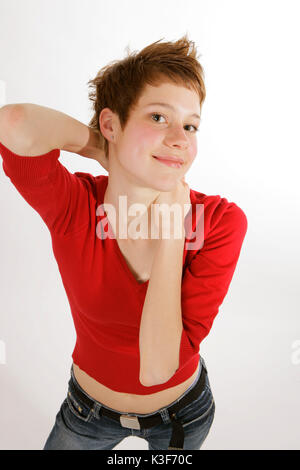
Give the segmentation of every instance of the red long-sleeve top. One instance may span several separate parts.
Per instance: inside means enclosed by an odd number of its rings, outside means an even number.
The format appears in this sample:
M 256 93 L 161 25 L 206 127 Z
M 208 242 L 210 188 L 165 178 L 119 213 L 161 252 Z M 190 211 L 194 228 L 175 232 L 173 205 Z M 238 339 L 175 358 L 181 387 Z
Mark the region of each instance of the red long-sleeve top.
M 197 227 L 202 227 L 195 243 L 191 243 L 192 238 L 187 233 L 183 256 L 181 300 L 183 325 L 183 331 L 181 339 L 179 368 L 173 376 L 165 383 L 148 387 L 142 385 L 139 380 L 140 361 L 139 348 L 139 330 L 143 306 L 149 281 L 141 282 L 136 280 L 119 248 L 116 239 L 102 234 L 108 232 L 105 220 L 106 212 L 100 209 L 108 182 L 108 176 L 78 172 L 72 173 L 59 161 L 60 149 L 55 149 L 43 155 L 32 157 L 16 155 L 0 142 L 0 150 L 3 160 L 3 170 L 22 197 L 37 211 L 49 229 L 52 241 L 52 248 L 69 302 L 77 337 L 72 356 L 74 362 L 89 375 L 114 391 L 137 394 L 149 394 L 178 385 L 190 377 L 198 365 L 200 343 L 208 334 L 228 290 L 236 267 L 247 228 L 247 219 L 243 210 L 234 203 L 218 195 L 209 195 L 190 189 L 193 219 L 192 230 L 197 234 Z

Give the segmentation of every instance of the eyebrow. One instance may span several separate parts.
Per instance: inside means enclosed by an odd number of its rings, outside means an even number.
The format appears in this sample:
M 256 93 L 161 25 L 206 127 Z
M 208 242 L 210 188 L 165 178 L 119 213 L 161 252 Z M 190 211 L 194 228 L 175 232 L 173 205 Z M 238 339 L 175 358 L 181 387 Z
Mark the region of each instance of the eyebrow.
M 166 103 L 161 102 L 157 102 L 155 103 L 150 103 L 145 106 L 145 107 L 154 106 L 152 105 L 158 106 L 162 106 L 170 109 L 174 111 L 175 111 L 175 108 L 173 106 Z M 198 114 L 194 113 L 189 116 L 189 117 L 193 117 L 197 118 L 201 120 L 200 116 Z

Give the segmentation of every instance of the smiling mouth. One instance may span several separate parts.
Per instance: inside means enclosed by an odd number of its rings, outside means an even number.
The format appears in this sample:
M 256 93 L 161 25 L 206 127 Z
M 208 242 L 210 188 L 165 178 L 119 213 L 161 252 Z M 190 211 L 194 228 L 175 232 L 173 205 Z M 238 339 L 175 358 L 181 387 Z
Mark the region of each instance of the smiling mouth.
M 153 158 L 158 162 L 167 166 L 175 168 L 182 168 L 180 167 L 184 164 L 178 161 L 170 160 L 159 158 L 153 155 Z

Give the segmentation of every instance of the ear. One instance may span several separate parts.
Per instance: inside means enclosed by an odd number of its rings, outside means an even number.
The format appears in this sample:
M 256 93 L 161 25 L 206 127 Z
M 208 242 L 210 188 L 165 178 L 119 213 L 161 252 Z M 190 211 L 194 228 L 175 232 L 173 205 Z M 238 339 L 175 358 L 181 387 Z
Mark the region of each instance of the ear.
M 114 141 L 115 125 L 114 127 L 115 118 L 114 113 L 108 108 L 103 108 L 99 116 L 99 125 L 102 135 L 110 142 Z

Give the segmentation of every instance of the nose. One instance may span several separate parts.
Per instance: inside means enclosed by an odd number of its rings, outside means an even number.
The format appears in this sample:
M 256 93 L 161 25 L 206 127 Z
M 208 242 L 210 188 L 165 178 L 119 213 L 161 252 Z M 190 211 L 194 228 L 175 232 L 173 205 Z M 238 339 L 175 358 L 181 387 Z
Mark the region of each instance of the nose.
M 183 128 L 178 126 L 172 128 L 168 130 L 165 137 L 165 141 L 168 146 L 173 147 L 175 146 L 180 148 L 185 149 L 189 146 L 189 140 L 185 133 L 186 132 L 182 129 Z

